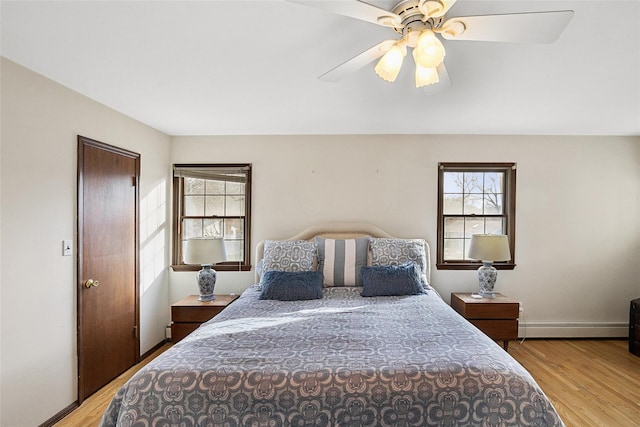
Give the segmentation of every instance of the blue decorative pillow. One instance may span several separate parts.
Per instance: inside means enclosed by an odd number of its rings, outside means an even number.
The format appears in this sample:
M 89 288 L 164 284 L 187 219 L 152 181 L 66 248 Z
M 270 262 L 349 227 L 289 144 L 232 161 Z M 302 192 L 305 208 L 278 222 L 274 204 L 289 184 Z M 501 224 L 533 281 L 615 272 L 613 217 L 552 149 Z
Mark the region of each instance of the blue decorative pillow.
M 298 272 L 290 272 L 276 271 L 272 270 L 265 273 L 262 282 L 262 290 L 259 299 L 264 300 L 296 301 L 301 300 L 321 299 L 323 296 L 323 277 L 321 272 L 312 271 Z
M 413 262 L 401 265 L 375 266 L 367 266 L 363 267 L 361 272 L 363 284 L 363 290 L 361 294 L 363 297 L 386 296 L 416 295 L 426 293 L 421 278 L 421 274 L 419 266 Z
M 369 242 L 368 238 L 338 240 L 315 237 L 318 253 L 318 271 L 322 272 L 324 276 L 324 287 L 358 286 L 362 286 L 360 271 L 362 267 L 367 265 L 367 259 Z

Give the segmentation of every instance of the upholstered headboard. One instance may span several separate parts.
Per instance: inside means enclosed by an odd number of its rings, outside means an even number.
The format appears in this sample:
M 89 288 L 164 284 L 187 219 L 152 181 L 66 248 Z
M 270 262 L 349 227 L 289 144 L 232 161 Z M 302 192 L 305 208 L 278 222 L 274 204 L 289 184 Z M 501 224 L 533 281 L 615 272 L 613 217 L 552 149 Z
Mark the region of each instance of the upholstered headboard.
M 291 237 L 279 240 L 314 240 L 316 236 L 332 239 L 346 239 L 363 237 L 388 238 L 396 238 L 378 227 L 367 223 L 325 223 L 310 227 Z M 427 282 L 430 283 L 430 249 L 428 244 L 425 239 L 425 249 L 427 264 L 426 268 Z M 257 243 L 256 250 L 256 267 L 264 256 L 264 241 Z M 256 281 L 259 281 L 259 276 L 256 268 Z

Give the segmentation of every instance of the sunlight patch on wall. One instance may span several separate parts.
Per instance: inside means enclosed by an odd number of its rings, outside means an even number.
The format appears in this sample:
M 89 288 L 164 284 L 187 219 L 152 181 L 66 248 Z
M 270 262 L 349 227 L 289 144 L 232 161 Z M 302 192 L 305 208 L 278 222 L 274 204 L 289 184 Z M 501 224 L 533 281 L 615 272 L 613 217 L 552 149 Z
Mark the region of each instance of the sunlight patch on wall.
M 166 267 L 165 262 L 165 240 L 166 218 L 166 181 L 162 181 L 159 185 L 152 189 L 142 200 L 140 206 L 140 216 L 141 266 L 141 280 L 142 292 L 143 294 L 164 271 Z

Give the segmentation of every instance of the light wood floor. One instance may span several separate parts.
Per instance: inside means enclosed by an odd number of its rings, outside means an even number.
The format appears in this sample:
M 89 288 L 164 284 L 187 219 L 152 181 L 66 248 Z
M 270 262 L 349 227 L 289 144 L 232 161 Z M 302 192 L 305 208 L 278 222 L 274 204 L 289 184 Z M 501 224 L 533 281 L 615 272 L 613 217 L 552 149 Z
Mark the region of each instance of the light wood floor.
M 640 358 L 629 353 L 627 349 L 628 343 L 623 340 L 536 340 L 530 339 L 521 344 L 515 341 L 509 345 L 509 353 L 529 371 L 556 407 L 567 427 L 601 426 L 606 427 L 634 427 L 640 425 Z M 130 369 L 108 385 L 83 402 L 81 406 L 55 425 L 61 427 L 71 426 L 86 427 L 97 426 L 104 410 L 119 387 L 145 364 L 170 346 L 168 343 L 142 363 Z
M 87 427 L 98 426 L 101 418 L 109 403 L 119 388 L 140 369 L 164 351 L 172 346 L 168 343 L 161 347 L 140 363 L 134 366 L 125 372 L 101 389 L 83 401 L 81 406 L 53 426 L 57 427 Z
M 628 352 L 628 341 L 622 340 L 528 340 L 521 344 L 509 345 L 509 353 L 515 358 L 529 371 L 552 402 L 568 427 L 578 426 L 635 427 L 640 425 L 640 358 Z

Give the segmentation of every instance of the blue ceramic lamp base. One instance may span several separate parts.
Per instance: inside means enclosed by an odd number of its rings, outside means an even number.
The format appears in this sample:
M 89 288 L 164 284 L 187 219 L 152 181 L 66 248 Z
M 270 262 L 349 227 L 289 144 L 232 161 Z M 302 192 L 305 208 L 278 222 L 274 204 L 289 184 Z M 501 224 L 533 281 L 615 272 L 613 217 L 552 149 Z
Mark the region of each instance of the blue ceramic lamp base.
M 478 276 L 480 292 L 479 290 L 478 294 L 484 298 L 495 298 L 494 288 L 497 277 L 497 269 L 493 267 L 491 262 L 483 262 L 483 266 L 478 269 Z
M 211 265 L 202 265 L 202 269 L 198 272 L 197 281 L 199 288 L 199 301 L 211 301 L 215 299 L 214 291 L 216 282 L 217 274 L 215 270 L 211 268 Z

